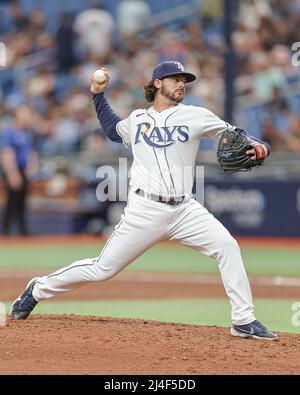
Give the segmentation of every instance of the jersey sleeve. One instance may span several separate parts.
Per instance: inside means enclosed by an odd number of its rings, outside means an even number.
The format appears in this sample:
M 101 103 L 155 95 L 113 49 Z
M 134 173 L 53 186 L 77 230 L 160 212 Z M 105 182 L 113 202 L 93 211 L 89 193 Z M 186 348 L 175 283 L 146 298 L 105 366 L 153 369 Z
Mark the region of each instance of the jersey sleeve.
M 116 130 L 119 135 L 122 139 L 123 144 L 127 145 L 125 146 L 130 146 L 132 143 L 132 134 L 136 127 L 136 113 L 140 110 L 134 110 L 129 116 L 129 117 L 117 123 L 116 128 Z
M 117 133 L 118 133 L 121 138 L 124 145 L 129 146 L 131 142 L 130 141 L 130 124 L 129 117 L 117 123 L 116 128 Z
M 236 127 L 226 122 L 219 117 L 211 111 L 206 109 L 203 114 L 202 121 L 202 136 L 207 138 L 218 139 L 219 139 L 223 131 L 228 130 L 235 130 Z

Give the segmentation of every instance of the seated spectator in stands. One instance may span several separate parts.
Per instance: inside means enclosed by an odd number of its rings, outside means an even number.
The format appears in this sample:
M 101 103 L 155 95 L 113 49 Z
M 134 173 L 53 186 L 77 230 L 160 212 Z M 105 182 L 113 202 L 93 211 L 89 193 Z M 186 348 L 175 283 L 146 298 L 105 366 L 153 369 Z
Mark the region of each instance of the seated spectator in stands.
M 29 31 L 33 38 L 37 39 L 39 35 L 45 34 L 47 30 L 46 27 L 46 17 L 45 13 L 42 8 L 36 8 L 30 12 L 29 17 Z
M 28 16 L 25 15 L 23 11 L 19 1 L 17 0 L 12 0 L 8 2 L 9 22 L 9 24 L 13 31 L 17 33 L 18 32 L 23 31 L 28 28 L 29 24 L 29 20 Z
M 75 34 L 72 27 L 72 15 L 66 12 L 61 15 L 60 25 L 59 26 L 56 35 L 56 51 L 57 71 L 60 73 L 67 73 L 71 68 L 75 66 L 76 60 L 75 62 L 74 44 L 75 38 Z
M 145 25 L 151 16 L 151 10 L 148 3 L 143 0 L 121 0 L 117 6 L 116 10 L 117 18 L 117 25 L 120 32 L 123 38 L 128 38 L 132 37 L 141 30 L 145 28 Z
M 40 97 L 45 97 L 55 90 L 55 79 L 53 74 L 41 68 L 42 69 L 37 69 L 35 73 L 28 81 L 24 82 L 24 86 L 26 94 L 31 100 L 33 102 L 42 98 Z
M 252 53 L 250 57 L 252 76 L 251 76 L 253 84 L 254 90 L 254 95 L 257 100 L 267 101 L 271 100 L 272 96 L 273 89 L 281 86 L 286 82 L 286 77 L 283 71 L 278 67 L 274 67 L 272 61 L 272 53 L 269 53 L 261 51 L 257 51 Z
M 198 82 L 191 89 L 192 93 L 197 97 L 201 98 L 202 104 L 214 112 L 220 114 L 222 113 L 224 97 L 224 82 L 220 75 L 220 71 L 219 70 L 221 66 L 218 62 L 216 58 L 212 57 L 207 57 L 206 61 L 203 62 L 201 66 L 201 72 L 198 74 L 200 78 Z
M 176 58 L 180 62 L 184 64 L 186 63 L 186 57 L 188 53 L 188 48 L 187 43 L 184 42 L 177 33 L 173 32 L 169 32 L 165 31 L 161 36 L 160 40 L 157 44 L 157 48 L 156 50 L 158 54 L 158 58 L 159 62 L 167 61 Z
M 26 204 L 28 193 L 28 178 L 30 174 L 37 171 L 37 158 L 33 148 L 33 140 L 30 131 L 31 126 L 33 122 L 33 113 L 31 108 L 25 105 L 15 109 L 13 116 L 13 121 L 11 125 L 3 129 L 0 135 L 0 148 L 2 169 L 4 176 L 4 182 L 7 196 L 4 210 L 3 223 L 3 232 L 6 236 L 10 234 L 12 224 L 15 220 L 20 235 L 27 235 L 28 231 L 26 221 Z
M 89 116 L 89 110 L 90 104 L 88 95 L 74 88 L 70 93 L 63 104 L 60 107 L 61 111 L 54 123 L 52 140 L 56 146 L 56 153 L 73 153 L 78 151 L 80 147 L 80 143 L 83 133 L 83 124 Z
M 82 139 L 81 144 L 81 150 L 86 152 L 89 155 L 95 154 L 99 157 L 100 154 L 107 155 L 109 155 L 111 152 L 110 148 L 108 144 L 107 138 L 104 132 L 101 128 L 96 128 L 95 130 L 91 131 L 87 134 L 86 134 L 84 139 Z
M 73 29 L 79 36 L 81 45 L 86 52 L 87 58 L 91 60 L 98 61 L 103 64 L 111 48 L 112 36 L 115 26 L 114 20 L 110 13 L 105 10 L 99 5 L 96 5 L 79 13 L 74 22 Z
M 294 113 L 283 96 L 281 90 L 276 87 L 273 92 L 273 98 L 266 106 L 266 110 L 263 121 L 263 139 L 271 145 L 273 150 L 300 152 L 300 119 L 298 115 Z

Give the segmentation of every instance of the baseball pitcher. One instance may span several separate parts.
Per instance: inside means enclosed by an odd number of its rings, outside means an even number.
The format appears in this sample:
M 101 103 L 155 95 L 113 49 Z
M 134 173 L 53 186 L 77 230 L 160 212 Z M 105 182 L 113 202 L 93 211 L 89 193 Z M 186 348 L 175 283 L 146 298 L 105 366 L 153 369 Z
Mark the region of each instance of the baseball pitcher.
M 162 240 L 175 240 L 200 252 L 216 259 L 224 286 L 232 307 L 232 321 L 231 334 L 238 337 L 272 340 L 277 339 L 277 335 L 269 330 L 256 320 L 251 292 L 238 244 L 225 227 L 204 207 L 192 197 L 195 161 L 200 140 L 207 137 L 219 140 L 218 159 L 225 171 L 248 170 L 262 163 L 270 153 L 270 147 L 265 143 L 248 136 L 246 132 L 226 123 L 208 109 L 182 104 L 187 84 L 195 80 L 196 76 L 186 71 L 181 63 L 174 61 L 160 63 L 154 68 L 151 80 L 144 88 L 145 98 L 152 105 L 146 109 L 136 109 L 123 121 L 113 111 L 103 94 L 109 83 L 109 71 L 103 68 L 106 78 L 103 82 L 99 83 L 92 77 L 91 88 L 95 109 L 100 123 L 106 134 L 111 140 L 131 147 L 133 155 L 128 203 L 120 220 L 98 257 L 80 260 L 49 275 L 31 279 L 22 295 L 12 304 L 11 315 L 13 319 L 26 319 L 38 302 L 72 290 L 90 281 L 104 281 L 116 275 L 153 245 Z

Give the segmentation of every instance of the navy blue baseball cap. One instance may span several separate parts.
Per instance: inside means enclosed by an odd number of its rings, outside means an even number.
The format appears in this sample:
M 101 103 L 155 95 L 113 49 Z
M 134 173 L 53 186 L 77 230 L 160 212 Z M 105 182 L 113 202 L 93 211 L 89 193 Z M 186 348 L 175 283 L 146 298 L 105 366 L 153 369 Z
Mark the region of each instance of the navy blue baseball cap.
M 188 83 L 193 81 L 197 78 L 196 77 L 195 75 L 191 73 L 185 72 L 184 66 L 179 62 L 175 61 L 166 61 L 157 65 L 154 69 L 152 75 L 152 81 L 156 79 L 163 79 L 163 78 L 175 75 L 184 75 L 186 78 L 186 82 Z

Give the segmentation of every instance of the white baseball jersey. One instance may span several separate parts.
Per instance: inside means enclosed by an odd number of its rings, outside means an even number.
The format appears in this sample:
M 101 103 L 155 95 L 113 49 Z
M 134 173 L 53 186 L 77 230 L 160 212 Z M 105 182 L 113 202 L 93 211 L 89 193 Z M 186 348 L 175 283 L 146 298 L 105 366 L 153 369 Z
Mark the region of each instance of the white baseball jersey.
M 131 146 L 134 159 L 131 171 L 131 178 L 130 185 L 134 188 L 139 188 L 148 193 L 165 196 L 179 196 L 191 194 L 193 185 L 195 161 L 201 138 L 219 138 L 221 133 L 228 128 L 233 127 L 222 120 L 212 112 L 204 108 L 179 104 L 174 107 L 158 113 L 154 108 L 134 110 L 128 117 L 117 124 L 117 131 L 125 144 Z
M 133 111 L 127 119 L 118 122 L 117 130 L 126 145 L 131 145 L 134 158 L 131 179 L 131 189 L 126 207 L 120 221 L 98 257 L 80 260 L 49 275 L 38 278 L 33 289 L 33 297 L 38 301 L 72 290 L 89 281 L 103 281 L 114 276 L 126 267 L 144 252 L 157 242 L 163 240 L 175 240 L 217 260 L 225 290 L 231 302 L 233 323 L 237 325 L 247 324 L 255 320 L 251 291 L 238 245 L 224 226 L 197 201 L 188 196 L 174 206 L 161 201 L 154 201 L 153 196 L 147 195 L 140 196 L 134 188 L 140 189 L 149 194 L 160 196 L 179 196 L 191 194 L 193 183 L 193 171 L 200 140 L 204 137 L 218 138 L 221 132 L 231 127 L 207 109 L 180 104 L 159 113 L 152 106 L 149 110 L 141 109 Z

